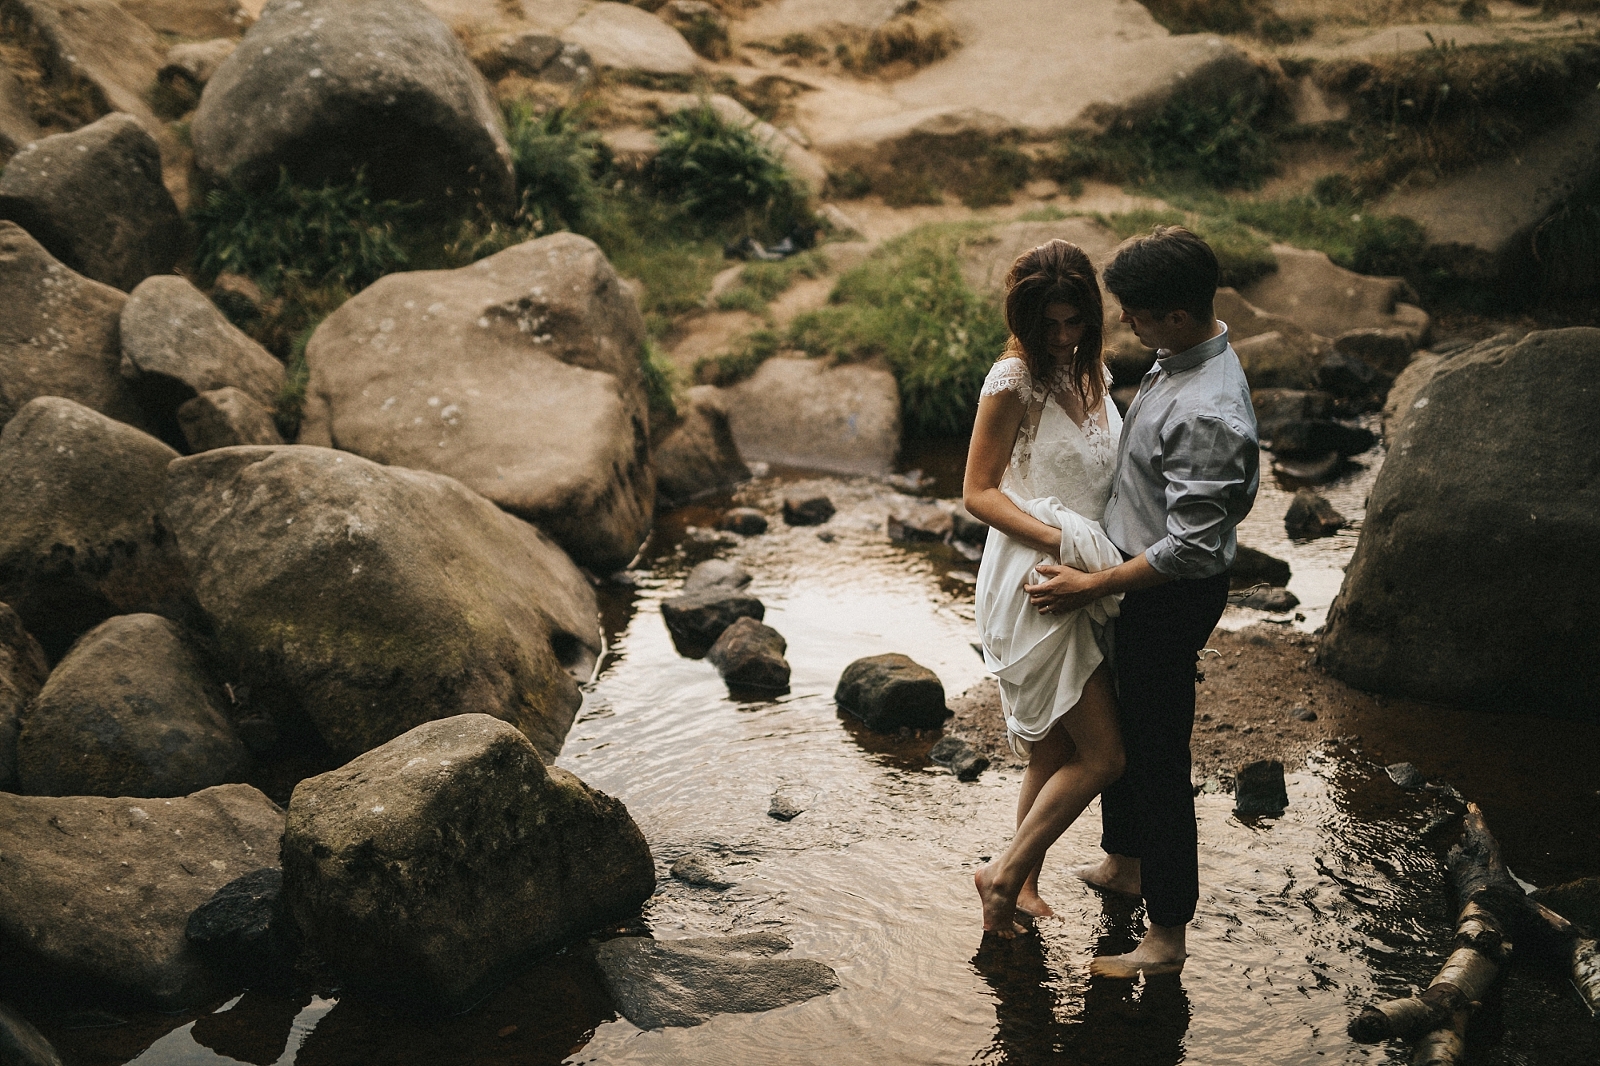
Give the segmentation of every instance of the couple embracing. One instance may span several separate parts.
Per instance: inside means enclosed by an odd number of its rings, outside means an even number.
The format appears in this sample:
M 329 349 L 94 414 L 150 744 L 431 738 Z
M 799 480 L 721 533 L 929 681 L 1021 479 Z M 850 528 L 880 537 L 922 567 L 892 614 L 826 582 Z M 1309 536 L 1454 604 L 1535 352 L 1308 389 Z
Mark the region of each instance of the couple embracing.
M 1196 658 L 1225 607 L 1237 525 L 1253 504 L 1258 484 L 1258 442 L 1247 380 L 1212 305 L 1220 272 L 1207 243 L 1182 227 L 1158 227 L 1118 248 L 1103 277 L 1138 339 L 1158 352 L 1123 420 L 1108 397 L 1110 378 L 1102 357 L 1103 301 L 1093 266 L 1080 248 L 1054 240 L 1019 257 L 1006 278 L 1005 316 L 1012 338 L 983 385 L 965 476 L 964 499 L 969 512 L 992 527 L 978 580 L 976 607 L 986 663 L 997 676 L 1011 744 L 1027 762 L 1011 846 L 975 874 L 985 930 L 1007 938 L 1052 910 L 1038 893 L 1044 854 L 1097 794 L 1102 794 L 1102 859 L 1073 872 L 1098 889 L 1144 897 L 1149 931 L 1132 953 L 1094 959 L 1092 973 L 1122 977 L 1178 971 L 1186 958 L 1185 932 L 1198 900 L 1197 836 L 1189 768 Z

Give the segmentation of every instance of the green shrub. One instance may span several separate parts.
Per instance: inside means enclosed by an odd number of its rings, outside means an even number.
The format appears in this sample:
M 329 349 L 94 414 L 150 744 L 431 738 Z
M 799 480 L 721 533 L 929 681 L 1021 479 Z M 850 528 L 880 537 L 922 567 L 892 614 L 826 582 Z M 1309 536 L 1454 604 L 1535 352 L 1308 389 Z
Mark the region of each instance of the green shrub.
M 644 386 L 652 421 L 675 421 L 677 417 L 675 394 L 676 369 L 659 351 L 653 341 L 647 339 L 642 346 L 639 354 Z
M 1054 161 L 1055 176 L 1064 181 L 1093 176 L 1116 182 L 1147 183 L 1158 179 L 1187 181 L 1217 188 L 1254 187 L 1273 172 L 1277 161 L 1274 143 L 1267 126 L 1266 100 L 1237 93 L 1225 101 L 1208 101 L 1177 93 L 1155 114 L 1146 119 L 1122 123 L 1093 138 L 1069 137 L 1058 146 Z
M 1145 233 L 1157 225 L 1185 225 L 1206 241 L 1216 253 L 1221 271 L 1220 285 L 1240 288 L 1278 268 L 1268 241 L 1227 214 L 1204 214 L 1173 210 L 1140 209 L 1134 211 L 1097 217 L 1123 238 Z
M 866 262 L 842 275 L 826 307 L 797 317 L 789 332 L 789 344 L 810 354 L 848 361 L 883 358 L 899 382 L 905 430 L 914 437 L 958 435 L 969 431 L 983 379 L 1005 343 L 1007 332 L 999 306 L 975 292 L 962 277 L 958 255 L 961 245 L 983 230 L 969 224 L 925 226 L 885 243 Z
M 595 175 L 600 156 L 598 135 L 581 128 L 579 115 L 570 108 L 552 108 L 540 114 L 529 101 L 513 101 L 504 106 L 508 140 L 521 197 L 520 218 L 539 232 L 582 228 L 598 206 L 600 194 Z
M 1263 201 L 1240 201 L 1230 205 L 1233 218 L 1298 247 L 1323 251 L 1337 264 L 1360 273 L 1379 275 L 1405 274 L 1413 271 L 1426 244 L 1422 227 L 1409 218 L 1376 214 L 1349 200 L 1326 202 L 1315 196 Z
M 1013 192 L 1027 182 L 1033 173 L 1033 161 L 1007 136 L 996 137 L 973 132 L 954 135 L 912 135 L 902 139 L 867 179 L 870 189 L 882 195 L 886 204 L 893 207 L 942 203 L 946 190 L 958 196 L 965 205 L 975 208 L 1010 202 Z
M 785 232 L 804 216 L 805 195 L 787 168 L 773 150 L 749 128 L 725 121 L 706 101 L 697 106 L 679 111 L 668 117 L 657 132 L 660 150 L 650 169 L 653 183 L 663 196 L 678 205 L 691 218 L 703 224 L 722 226 L 733 224 L 752 231 Z
M 1260 21 L 1275 17 L 1269 0 L 1143 0 L 1144 5 L 1158 22 L 1175 33 L 1213 32 L 1220 33 L 1244 32 L 1256 28 Z

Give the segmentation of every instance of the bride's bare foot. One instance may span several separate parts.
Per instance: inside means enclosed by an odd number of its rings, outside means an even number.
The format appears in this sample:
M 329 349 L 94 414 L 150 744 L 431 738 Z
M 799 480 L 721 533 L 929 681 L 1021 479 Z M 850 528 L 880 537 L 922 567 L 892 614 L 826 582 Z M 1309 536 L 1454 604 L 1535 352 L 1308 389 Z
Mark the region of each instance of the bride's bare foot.
M 1132 952 L 1115 956 L 1096 957 L 1089 963 L 1089 971 L 1094 976 L 1125 979 L 1133 979 L 1142 973 L 1147 976 L 1178 973 L 1182 970 L 1186 959 L 1185 927 L 1168 928 L 1153 925 L 1142 941 Z
M 1071 873 L 1093 888 L 1102 891 L 1124 894 L 1137 897 L 1141 895 L 1140 860 L 1114 855 L 1108 855 L 1098 863 L 1073 867 Z
M 1020 920 L 1028 920 L 1055 916 L 1054 910 L 1038 893 L 1036 889 L 1026 884 L 1016 900 L 1015 908 Z
M 979 894 L 983 913 L 983 926 L 985 933 L 993 933 L 1008 940 L 1026 930 L 1016 922 L 1016 898 L 1007 896 L 1002 888 L 995 884 L 995 864 L 991 862 L 979 867 L 974 876 L 975 885 Z

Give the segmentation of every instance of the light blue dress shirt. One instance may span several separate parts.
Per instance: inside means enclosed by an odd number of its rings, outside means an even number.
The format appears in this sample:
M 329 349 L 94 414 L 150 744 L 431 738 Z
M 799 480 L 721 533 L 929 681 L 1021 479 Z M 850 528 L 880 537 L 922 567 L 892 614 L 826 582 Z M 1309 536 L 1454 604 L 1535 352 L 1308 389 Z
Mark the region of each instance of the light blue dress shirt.
M 1129 558 L 1142 552 L 1156 571 L 1176 579 L 1202 578 L 1221 573 L 1231 567 L 1237 551 L 1235 528 L 1253 506 L 1259 483 L 1259 444 L 1248 382 L 1229 340 L 1225 322 L 1219 335 L 1178 354 L 1158 350 L 1155 366 L 1146 374 L 1124 420 L 1112 492 L 1102 522 L 1109 539 Z

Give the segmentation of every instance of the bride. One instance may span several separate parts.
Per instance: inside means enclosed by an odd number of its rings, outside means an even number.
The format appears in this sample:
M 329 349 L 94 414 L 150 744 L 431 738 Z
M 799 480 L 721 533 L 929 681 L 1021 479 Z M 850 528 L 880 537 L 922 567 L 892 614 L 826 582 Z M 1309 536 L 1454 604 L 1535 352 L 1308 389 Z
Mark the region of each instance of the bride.
M 1025 586 L 1042 581 L 1034 567 L 1058 562 L 1091 572 L 1117 565 L 1123 559 L 1098 526 L 1110 493 L 1122 420 L 1107 397 L 1108 375 L 1102 358 L 1103 302 L 1095 270 L 1081 248 L 1058 238 L 1018 257 L 1006 277 L 1005 318 L 1012 337 L 983 385 L 965 472 L 964 501 L 968 511 L 991 527 L 978 579 L 976 609 L 986 663 L 998 678 L 1009 737 L 1017 754 L 1029 759 L 1018 800 L 1016 833 L 1007 851 L 975 873 L 985 931 L 1013 937 L 1022 922 L 1054 913 L 1039 894 L 1038 881 L 1045 853 L 1094 797 L 1123 773 L 1124 757 L 1110 666 L 1108 620 L 1118 612 L 1118 595 L 1065 614 L 1043 614 L 1029 603 Z

